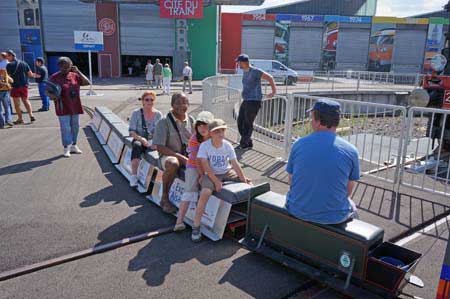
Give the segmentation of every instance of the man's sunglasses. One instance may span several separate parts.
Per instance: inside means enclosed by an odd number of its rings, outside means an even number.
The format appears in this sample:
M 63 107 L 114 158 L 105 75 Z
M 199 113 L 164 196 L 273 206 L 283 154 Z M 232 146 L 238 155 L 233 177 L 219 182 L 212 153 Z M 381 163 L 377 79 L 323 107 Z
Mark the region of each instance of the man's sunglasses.
M 143 101 L 148 102 L 154 102 L 154 98 L 144 98 Z

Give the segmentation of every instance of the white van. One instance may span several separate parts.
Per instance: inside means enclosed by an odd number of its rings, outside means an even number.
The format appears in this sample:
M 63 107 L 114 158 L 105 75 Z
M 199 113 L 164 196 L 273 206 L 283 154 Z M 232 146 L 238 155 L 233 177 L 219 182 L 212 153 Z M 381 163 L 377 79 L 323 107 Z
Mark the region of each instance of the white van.
M 250 64 L 256 67 L 261 69 L 274 77 L 275 81 L 290 85 L 297 82 L 298 78 L 298 73 L 284 65 L 281 62 L 274 60 L 250 59 Z M 242 75 L 242 70 L 240 69 L 238 64 L 237 69 L 237 73 Z

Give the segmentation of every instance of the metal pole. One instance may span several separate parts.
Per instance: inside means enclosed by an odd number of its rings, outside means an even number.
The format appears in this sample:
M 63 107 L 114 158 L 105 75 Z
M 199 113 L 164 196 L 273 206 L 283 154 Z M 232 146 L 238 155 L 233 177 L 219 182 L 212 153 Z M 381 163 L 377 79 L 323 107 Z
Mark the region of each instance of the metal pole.
M 357 85 L 357 91 L 359 91 L 360 87 L 360 83 L 361 75 L 358 71 Z
M 88 96 L 93 96 L 97 94 L 93 91 L 92 74 L 92 65 L 91 50 L 88 50 L 88 57 L 89 69 L 89 73 L 90 87 L 88 92 L 87 93 Z

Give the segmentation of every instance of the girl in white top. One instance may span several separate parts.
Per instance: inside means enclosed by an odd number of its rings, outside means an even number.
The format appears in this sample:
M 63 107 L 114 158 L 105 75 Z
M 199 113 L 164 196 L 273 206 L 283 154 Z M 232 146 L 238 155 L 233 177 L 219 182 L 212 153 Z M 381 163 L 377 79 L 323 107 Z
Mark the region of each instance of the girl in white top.
M 146 77 L 146 81 L 148 86 L 152 86 L 150 87 L 153 88 L 153 79 L 154 81 L 153 74 L 153 65 L 151 64 L 151 60 L 148 60 L 145 69 Z

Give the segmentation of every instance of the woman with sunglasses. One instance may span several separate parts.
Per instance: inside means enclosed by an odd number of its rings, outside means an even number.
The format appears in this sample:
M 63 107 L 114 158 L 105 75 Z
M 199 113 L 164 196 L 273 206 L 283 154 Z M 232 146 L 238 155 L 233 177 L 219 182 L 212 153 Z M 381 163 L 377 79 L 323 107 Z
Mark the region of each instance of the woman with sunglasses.
M 153 136 L 157 122 L 162 118 L 162 113 L 154 108 L 154 104 L 156 100 L 156 94 L 152 91 L 145 91 L 140 99 L 142 103 L 142 108 L 137 109 L 132 113 L 129 125 L 130 136 L 133 137 L 133 144 L 131 157 L 132 175 L 130 182 L 130 187 L 137 187 L 137 171 L 142 154 L 147 150 L 151 149 L 152 150 L 156 148 L 152 144 Z

